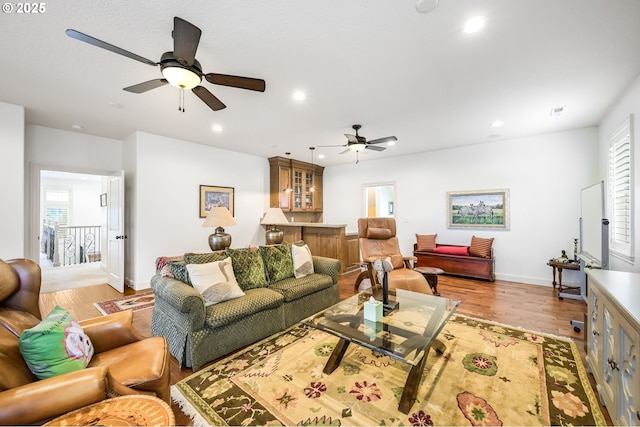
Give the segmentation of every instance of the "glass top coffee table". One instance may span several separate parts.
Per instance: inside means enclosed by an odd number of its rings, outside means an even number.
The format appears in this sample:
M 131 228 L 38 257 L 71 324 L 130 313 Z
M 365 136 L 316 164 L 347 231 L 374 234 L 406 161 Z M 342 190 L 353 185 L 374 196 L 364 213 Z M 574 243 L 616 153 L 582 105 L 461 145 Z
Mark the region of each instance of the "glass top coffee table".
M 354 343 L 411 365 L 411 369 L 408 375 L 398 409 L 407 415 L 415 399 L 426 362 L 428 353 L 432 346 L 438 351 L 442 353 L 445 347 L 443 343 L 435 339 L 458 306 L 460 301 L 397 289 L 393 299 L 399 303 L 399 308 L 383 317 L 379 322 L 364 320 L 364 304 L 373 295 L 367 291 L 344 300 L 302 321 L 303 323 L 336 336 L 340 338 L 323 370 L 326 375 L 331 374 L 339 365 L 350 343 Z

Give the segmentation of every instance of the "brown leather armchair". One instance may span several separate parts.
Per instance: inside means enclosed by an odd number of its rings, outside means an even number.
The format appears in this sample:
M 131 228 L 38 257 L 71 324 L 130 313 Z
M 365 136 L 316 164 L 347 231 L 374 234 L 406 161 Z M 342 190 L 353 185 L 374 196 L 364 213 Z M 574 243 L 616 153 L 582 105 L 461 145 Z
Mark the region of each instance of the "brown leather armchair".
M 16 259 L 5 262 L 0 259 L 0 425 L 12 425 L 37 423 L 113 396 L 131 394 L 152 394 L 171 404 L 170 395 L 169 351 L 164 337 L 141 338 L 132 329 L 132 310 L 78 322 L 90 338 L 95 352 L 89 365 L 86 369 L 39 380 L 32 374 L 20 353 L 18 339 L 23 331 L 36 325 L 41 321 L 39 302 L 41 279 L 40 267 L 34 262 L 24 259 Z
M 394 218 L 384 218 L 359 218 L 358 223 L 358 235 L 362 260 L 367 266 L 367 271 L 362 272 L 356 281 L 355 288 L 357 289 L 363 279 L 369 277 L 373 288 L 381 287 L 382 283 L 378 273 L 373 266 L 375 260 L 389 257 L 394 270 L 388 273 L 388 283 L 389 289 L 403 289 L 432 295 L 432 291 L 425 277 L 420 273 L 413 270 L 413 262 L 417 259 L 413 256 L 403 256 L 400 251 L 398 238 L 396 236 L 396 223 Z

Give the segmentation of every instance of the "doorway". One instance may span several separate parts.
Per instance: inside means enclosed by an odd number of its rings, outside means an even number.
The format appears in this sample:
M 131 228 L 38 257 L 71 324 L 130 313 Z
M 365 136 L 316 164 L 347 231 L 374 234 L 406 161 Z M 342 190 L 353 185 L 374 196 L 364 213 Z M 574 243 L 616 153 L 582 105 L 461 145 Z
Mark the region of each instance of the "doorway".
M 102 257 L 106 230 L 106 207 L 101 205 L 103 189 L 108 177 L 100 174 L 54 170 L 43 167 L 39 167 L 33 178 L 37 178 L 37 197 L 34 211 L 37 217 L 33 235 L 37 236 L 35 249 L 32 253 L 32 258 L 40 263 L 42 274 L 42 284 L 41 293 L 45 293 L 107 283 L 106 259 Z M 38 252 L 35 258 L 33 253 Z
M 364 184 L 364 215 L 367 217 L 394 217 L 396 209 L 395 202 L 395 183 L 391 182 L 389 183 L 384 183 Z

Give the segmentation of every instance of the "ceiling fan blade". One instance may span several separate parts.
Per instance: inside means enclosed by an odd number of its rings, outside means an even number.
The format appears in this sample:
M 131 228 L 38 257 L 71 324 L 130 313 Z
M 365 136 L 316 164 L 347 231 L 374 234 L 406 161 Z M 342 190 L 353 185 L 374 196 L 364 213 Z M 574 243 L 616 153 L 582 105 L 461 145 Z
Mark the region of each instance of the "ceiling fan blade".
M 386 147 L 372 146 L 370 146 L 368 142 L 367 145 L 366 144 L 365 149 L 368 149 L 376 151 L 383 151 L 387 148 Z
M 339 153 L 339 154 L 343 154 L 353 151 L 349 148 L 347 148 L 347 149 Z
M 201 30 L 194 25 L 178 17 L 174 17 L 174 29 L 172 34 L 174 41 L 174 48 L 173 53 L 176 58 L 181 64 L 189 66 L 194 65 L 195 57 L 201 35 Z
M 349 144 L 343 144 L 341 145 L 318 145 L 315 147 L 345 147 Z
M 127 57 L 149 65 L 155 66 L 159 64 L 155 62 L 128 51 L 100 40 L 93 37 L 77 31 L 73 29 L 67 29 L 65 33 L 70 37 L 84 42 Z
M 348 134 L 344 134 L 347 139 L 348 139 L 349 143 L 353 143 L 357 144 L 360 143 L 355 135 Z
M 156 79 L 130 86 L 123 89 L 124 90 L 130 92 L 139 94 L 156 88 L 164 85 L 169 82 L 165 79 Z
M 390 137 L 381 138 L 370 141 L 366 144 L 378 144 L 393 141 L 397 141 L 397 138 L 394 136 L 388 136 Z
M 251 90 L 255 91 L 264 92 L 266 86 L 265 81 L 261 79 L 237 76 L 213 73 L 209 73 L 205 75 L 206 80 L 213 84 Z
M 198 86 L 192 89 L 193 94 L 194 93 L 213 110 L 216 111 L 226 108 L 226 105 L 224 104 L 216 97 L 209 91 L 205 88 L 201 86 Z

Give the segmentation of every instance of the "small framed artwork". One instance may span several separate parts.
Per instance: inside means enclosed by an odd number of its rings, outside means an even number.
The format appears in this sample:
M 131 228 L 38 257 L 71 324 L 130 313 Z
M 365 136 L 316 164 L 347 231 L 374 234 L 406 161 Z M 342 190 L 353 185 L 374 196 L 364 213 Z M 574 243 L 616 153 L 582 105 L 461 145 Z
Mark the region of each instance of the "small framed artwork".
M 102 207 L 107 206 L 107 193 L 104 193 L 100 194 L 100 206 Z
M 228 209 L 232 216 L 234 216 L 234 188 L 230 187 L 211 186 L 205 185 L 200 185 L 200 196 L 199 200 L 200 210 L 199 214 L 200 218 L 205 218 L 211 209 L 212 207 L 223 206 Z
M 509 189 L 499 189 L 497 190 L 484 190 L 460 192 L 447 192 L 448 224 L 448 228 L 476 228 L 509 229 Z

